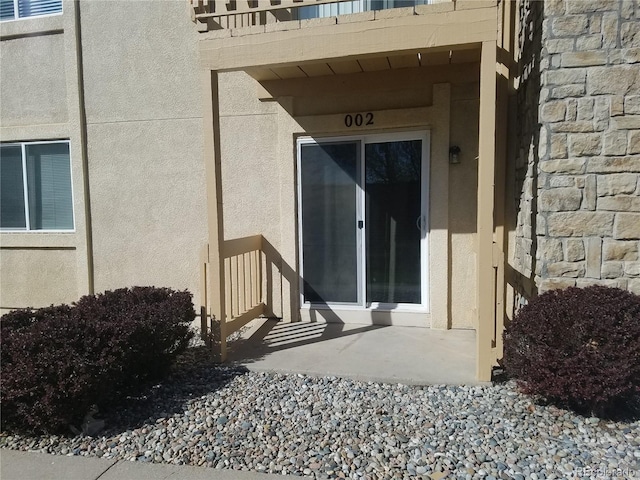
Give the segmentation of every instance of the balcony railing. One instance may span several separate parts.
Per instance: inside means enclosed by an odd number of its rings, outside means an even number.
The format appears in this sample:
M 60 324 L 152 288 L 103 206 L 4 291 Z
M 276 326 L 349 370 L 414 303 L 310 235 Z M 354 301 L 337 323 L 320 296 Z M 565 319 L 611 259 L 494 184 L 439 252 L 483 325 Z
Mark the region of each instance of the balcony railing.
M 198 25 L 199 31 L 204 31 L 231 28 L 239 28 L 263 25 L 293 20 L 303 20 L 317 18 L 323 18 L 372 11 L 376 11 L 397 8 L 413 7 L 452 0 L 231 0 L 227 2 L 216 0 L 190 0 L 192 8 L 192 18 Z
M 262 316 L 273 316 L 275 304 L 279 302 L 274 283 L 282 273 L 282 258 L 275 248 L 261 235 L 225 240 L 222 245 L 219 258 L 210 258 L 208 245 L 204 246 L 201 253 L 201 336 L 219 360 L 225 361 L 227 353 L 227 339 L 251 321 Z M 213 278 L 211 261 L 219 261 L 220 278 Z M 213 305 L 214 289 L 222 294 L 218 305 Z
M 265 308 L 265 302 L 263 286 L 263 264 L 265 259 L 262 250 L 262 235 L 255 236 L 225 241 L 223 245 L 221 263 L 219 267 L 222 271 L 222 285 L 213 284 L 209 274 L 210 267 L 208 250 L 208 246 L 204 247 L 202 255 L 202 293 L 201 320 L 202 338 L 219 351 L 215 352 L 223 361 L 226 357 L 226 338 L 237 331 L 250 321 L 264 314 Z M 220 318 L 213 318 L 212 307 L 208 299 L 211 288 L 221 288 L 224 293 L 224 305 Z

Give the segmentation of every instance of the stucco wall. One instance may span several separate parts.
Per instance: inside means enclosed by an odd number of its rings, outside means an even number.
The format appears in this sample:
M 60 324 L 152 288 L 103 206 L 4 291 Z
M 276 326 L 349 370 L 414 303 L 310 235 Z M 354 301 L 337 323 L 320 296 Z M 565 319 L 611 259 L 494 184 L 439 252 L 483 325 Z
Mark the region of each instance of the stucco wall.
M 0 123 L 5 126 L 56 123 L 66 123 L 68 119 L 67 110 L 67 103 L 64 46 L 64 34 L 59 34 L 30 37 L 24 37 L 2 40 L 0 51 L 0 85 Z
M 4 248 L 0 255 L 0 279 L 2 303 L 3 309 L 46 306 L 53 304 L 67 303 L 77 298 L 78 293 L 76 263 L 77 261 L 75 249 L 50 250 L 46 249 L 19 248 L 8 250 Z
M 35 141 L 69 139 L 74 198 L 75 230 L 63 233 L 31 232 L 0 232 L 0 310 L 30 306 L 37 307 L 77 300 L 79 296 L 88 293 L 89 287 L 84 212 L 82 149 L 80 133 L 77 58 L 75 52 L 76 33 L 74 16 L 75 3 L 64 1 L 64 14 L 0 22 L 0 142 Z
M 433 67 L 429 69 L 413 69 L 279 82 L 266 82 L 264 86 L 274 98 L 258 99 L 261 88 L 257 82 L 244 73 L 224 73 L 219 75 L 220 93 L 220 117 L 225 239 L 261 234 L 280 252 L 287 267 L 298 270 L 296 164 L 295 139 L 300 133 L 327 134 L 323 130 L 308 132 L 298 119 L 343 112 L 426 107 L 433 103 L 433 84 L 451 82 L 451 141 L 462 148 L 462 164 L 448 167 L 448 158 L 432 159 L 432 164 L 444 164 L 449 174 L 443 178 L 432 174 L 431 184 L 437 186 L 444 180 L 449 186 L 449 245 L 443 247 L 450 250 L 449 264 L 450 276 L 445 279 L 432 278 L 431 283 L 449 283 L 451 289 L 450 326 L 457 328 L 472 328 L 475 314 L 475 298 L 467 293 L 475 289 L 475 262 L 478 134 L 478 82 L 478 66 L 473 64 Z M 297 278 L 291 285 L 285 277 L 282 283 L 282 295 L 276 303 L 282 301 L 276 312 L 288 320 L 297 318 Z M 394 124 L 375 133 L 393 132 Z M 336 135 L 359 134 L 344 130 Z
M 1 23 L 2 48 L 0 132 L 2 141 L 70 139 L 76 231 L 57 235 L 42 232 L 0 233 L 2 270 L 0 307 L 38 306 L 61 302 L 70 302 L 91 291 L 97 291 L 133 285 L 152 285 L 191 290 L 197 306 L 200 300 L 200 252 L 207 239 L 205 176 L 202 143 L 202 109 L 196 32 L 191 21 L 187 5 L 182 2 L 76 2 L 64 0 L 64 14 Z
M 453 88 L 452 93 L 450 142 L 461 149 L 459 165 L 453 165 L 449 170 L 449 223 L 451 258 L 450 274 L 451 296 L 451 318 L 453 327 L 470 328 L 475 325 L 475 295 L 469 294 L 476 291 L 477 281 L 476 269 L 477 261 L 476 255 L 477 201 L 477 173 L 479 101 L 479 85 L 475 83 L 468 83 Z
M 263 102 L 258 99 L 256 82 L 244 72 L 230 72 L 219 75 L 221 134 L 221 153 L 223 161 L 222 175 L 224 211 L 225 240 L 260 234 L 276 247 L 280 248 L 280 171 L 277 159 L 278 111 L 276 102 Z
M 200 290 L 199 252 L 207 240 L 205 178 L 202 147 L 202 119 L 196 33 L 183 2 L 122 1 L 118 2 L 85 2 L 81 4 L 82 45 L 87 129 L 87 146 L 96 291 L 134 285 L 154 285 L 191 290 L 198 305 Z

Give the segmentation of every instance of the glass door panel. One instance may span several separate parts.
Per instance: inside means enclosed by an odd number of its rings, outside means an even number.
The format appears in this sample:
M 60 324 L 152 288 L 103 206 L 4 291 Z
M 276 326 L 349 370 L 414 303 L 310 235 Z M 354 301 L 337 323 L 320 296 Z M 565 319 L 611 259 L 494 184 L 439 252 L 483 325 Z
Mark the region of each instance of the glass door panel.
M 360 160 L 360 141 L 347 141 L 343 142 L 301 144 L 300 149 L 301 217 L 303 276 L 303 296 L 305 302 L 320 303 L 360 303 L 358 275 L 359 267 L 359 246 L 357 226 Z
M 422 293 L 421 276 L 421 242 L 424 219 L 422 215 L 421 189 L 422 167 L 422 140 L 409 140 L 375 143 L 366 143 L 365 148 L 365 183 L 364 188 L 366 199 L 366 303 L 398 304 L 421 304 Z

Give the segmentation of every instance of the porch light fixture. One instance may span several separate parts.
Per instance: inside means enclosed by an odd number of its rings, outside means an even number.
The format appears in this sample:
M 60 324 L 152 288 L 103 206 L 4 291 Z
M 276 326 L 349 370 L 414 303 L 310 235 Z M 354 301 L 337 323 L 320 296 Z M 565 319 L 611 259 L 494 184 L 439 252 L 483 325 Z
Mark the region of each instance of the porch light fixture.
M 450 147 L 449 152 L 449 160 L 450 164 L 459 164 L 460 162 L 460 158 L 459 156 L 461 151 L 460 147 L 454 145 Z

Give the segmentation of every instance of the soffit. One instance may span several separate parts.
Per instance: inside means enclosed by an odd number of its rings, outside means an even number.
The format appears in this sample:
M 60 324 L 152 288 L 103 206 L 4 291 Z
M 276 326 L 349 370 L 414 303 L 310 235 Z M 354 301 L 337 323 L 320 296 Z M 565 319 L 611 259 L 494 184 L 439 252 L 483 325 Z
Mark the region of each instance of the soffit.
M 262 81 L 301 78 L 307 78 L 365 72 L 371 72 L 409 68 L 426 68 L 443 65 L 480 62 L 480 51 L 478 47 L 462 49 L 434 49 L 388 56 L 366 57 L 359 59 L 344 60 L 327 62 L 307 63 L 292 66 L 263 68 L 252 68 L 246 70 L 255 80 Z

